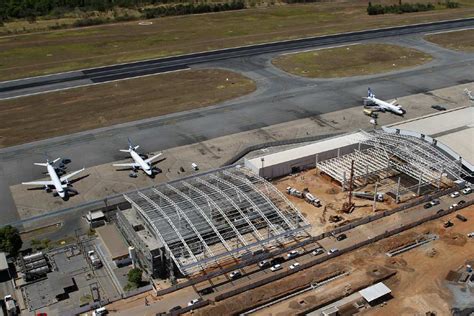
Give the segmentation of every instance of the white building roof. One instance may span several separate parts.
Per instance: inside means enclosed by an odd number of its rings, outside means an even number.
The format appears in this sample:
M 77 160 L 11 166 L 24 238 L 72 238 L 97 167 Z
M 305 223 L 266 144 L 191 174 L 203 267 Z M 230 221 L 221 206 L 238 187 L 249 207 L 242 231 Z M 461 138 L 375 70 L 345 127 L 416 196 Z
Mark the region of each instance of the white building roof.
M 328 151 L 349 145 L 355 144 L 367 138 L 363 133 L 357 132 L 323 140 L 307 145 L 263 156 L 262 156 L 248 160 L 254 167 L 260 168 L 262 164 L 261 159 L 262 157 L 264 160 L 264 167 L 266 167 L 305 157 L 319 153 Z
M 463 107 L 451 110 L 439 112 L 418 118 L 412 119 L 399 124 L 393 124 L 386 127 L 423 134 L 437 140 L 440 143 L 446 146 L 453 151 L 472 166 L 474 166 L 474 147 L 473 143 L 474 135 L 474 107 Z
M 3 271 L 8 269 L 8 263 L 6 258 L 6 254 L 4 252 L 0 252 L 0 271 Z
M 391 293 L 391 291 L 384 283 L 380 282 L 376 284 L 359 291 L 359 294 L 369 303 L 387 294 Z
M 104 218 L 105 216 L 103 212 L 104 211 L 98 210 L 100 211 L 88 212 L 90 213 L 86 215 L 86 217 L 88 221 L 92 221 Z

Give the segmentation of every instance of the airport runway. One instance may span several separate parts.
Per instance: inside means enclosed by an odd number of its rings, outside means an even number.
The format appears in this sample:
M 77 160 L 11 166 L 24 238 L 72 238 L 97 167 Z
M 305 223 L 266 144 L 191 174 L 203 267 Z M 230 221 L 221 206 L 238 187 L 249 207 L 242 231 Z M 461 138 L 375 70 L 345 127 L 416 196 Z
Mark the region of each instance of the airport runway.
M 432 54 L 435 58 L 432 62 L 413 69 L 374 76 L 368 76 L 329 80 L 316 80 L 294 77 L 271 66 L 271 59 L 275 54 L 266 54 L 247 57 L 242 57 L 203 64 L 198 67 L 221 67 L 240 72 L 257 81 L 258 90 L 252 94 L 214 106 L 202 109 L 163 116 L 36 142 L 7 148 L 0 149 L 0 176 L 1 224 L 18 220 L 18 215 L 9 190 L 10 185 L 43 177 L 43 169 L 32 165 L 33 162 L 43 162 L 45 152 L 52 157 L 69 157 L 74 160 L 69 169 L 74 170 L 83 166 L 88 167 L 117 160 L 123 157 L 117 150 L 126 146 L 128 136 L 140 145 L 143 151 L 155 151 L 194 143 L 214 138 L 308 117 L 316 117 L 321 114 L 356 106 L 361 106 L 361 99 L 365 94 L 369 85 L 381 99 L 389 99 L 428 91 L 474 81 L 474 54 L 450 51 L 421 40 L 421 34 L 383 38 L 375 41 L 394 43 L 415 47 Z
M 422 33 L 466 27 L 474 27 L 474 18 L 456 20 L 431 23 L 355 32 L 270 43 L 233 48 L 150 60 L 102 67 L 23 79 L 4 82 L 0 82 L 0 99 L 5 99 L 80 86 L 95 84 L 177 70 L 185 69 L 194 64 L 214 62 L 221 60 L 246 57 L 291 50 L 330 45 L 373 39 L 410 34 Z

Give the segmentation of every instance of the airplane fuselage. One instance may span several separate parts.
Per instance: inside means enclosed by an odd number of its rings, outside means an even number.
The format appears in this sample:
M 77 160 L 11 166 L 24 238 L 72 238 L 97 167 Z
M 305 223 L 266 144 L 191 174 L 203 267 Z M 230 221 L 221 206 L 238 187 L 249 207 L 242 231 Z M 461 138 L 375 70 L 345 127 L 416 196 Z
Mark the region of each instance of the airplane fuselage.
M 405 112 L 401 107 L 384 101 L 376 98 L 374 97 L 367 97 L 367 99 L 376 105 L 381 109 L 392 112 L 396 114 L 401 115 L 405 114 Z
M 57 193 L 61 198 L 64 198 L 65 196 L 65 191 L 59 178 L 54 168 L 51 164 L 48 163 L 47 166 L 47 171 L 49 175 Z
M 131 149 L 130 150 L 130 154 L 135 163 L 139 165 L 140 167 L 147 175 L 152 176 L 153 174 L 152 170 L 149 164 L 145 162 L 142 158 L 135 150 Z

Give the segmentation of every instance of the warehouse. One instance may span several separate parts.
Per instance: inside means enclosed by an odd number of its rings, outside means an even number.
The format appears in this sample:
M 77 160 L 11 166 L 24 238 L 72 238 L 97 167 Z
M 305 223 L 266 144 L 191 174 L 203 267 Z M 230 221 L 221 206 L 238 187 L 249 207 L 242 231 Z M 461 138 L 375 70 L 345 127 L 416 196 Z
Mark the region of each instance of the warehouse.
M 266 179 L 276 178 L 300 171 L 305 169 L 314 168 L 317 161 L 322 161 L 352 152 L 358 146 L 359 142 L 365 139 L 366 135 L 360 132 L 356 132 L 340 136 L 330 138 L 307 145 L 251 159 L 245 159 L 245 166 Z
M 305 229 L 309 228 L 309 224 L 297 209 L 271 184 L 248 169 L 237 166 L 216 170 L 127 194 L 124 198 L 132 205 L 131 209 L 118 214 L 119 227 L 136 250 L 138 260 L 145 269 L 155 276 L 173 272 L 170 261 L 182 275 L 190 275 L 215 266 L 240 260 L 247 256 L 293 241 L 297 236 L 307 236 Z

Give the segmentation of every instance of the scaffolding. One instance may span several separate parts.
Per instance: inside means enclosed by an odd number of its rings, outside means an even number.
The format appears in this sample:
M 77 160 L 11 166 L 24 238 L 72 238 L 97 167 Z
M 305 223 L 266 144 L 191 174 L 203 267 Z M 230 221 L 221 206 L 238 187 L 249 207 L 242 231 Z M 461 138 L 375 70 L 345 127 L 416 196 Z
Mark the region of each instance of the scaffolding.
M 354 162 L 354 186 L 359 187 L 367 183 L 368 179 L 373 175 L 379 178 L 386 178 L 399 173 L 403 173 L 414 179 L 416 184 L 408 188 L 402 188 L 404 192 L 415 189 L 419 195 L 421 186 L 431 185 L 440 188 L 443 177 L 447 177 L 453 180 L 461 180 L 463 176 L 469 176 L 459 162 L 452 159 L 433 144 L 417 137 L 386 132 L 381 130 L 376 130 L 369 132 L 361 131 L 365 136 L 355 151 L 349 154 L 324 161 L 318 163 L 317 168 L 342 184 L 342 188 L 346 188 L 352 159 Z M 398 187 L 394 190 L 397 196 L 402 193 Z
M 132 205 L 152 230 L 180 271 L 185 275 L 193 274 L 214 265 L 239 258 L 245 254 L 250 254 L 274 245 L 287 243 L 304 232 L 310 225 L 297 209 L 272 185 L 246 168 L 230 167 L 202 174 L 125 195 L 125 199 Z

